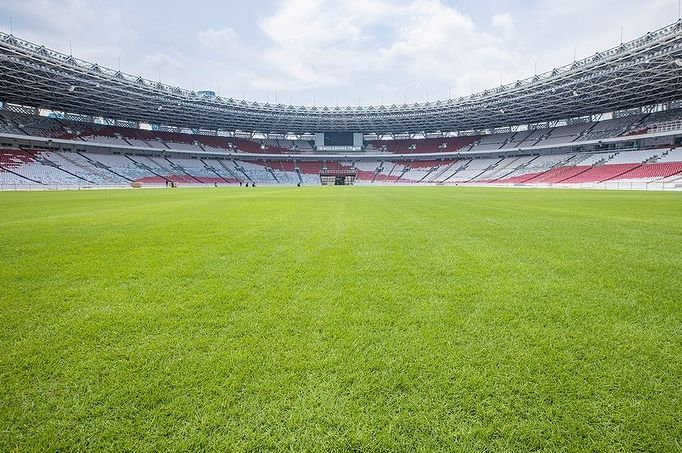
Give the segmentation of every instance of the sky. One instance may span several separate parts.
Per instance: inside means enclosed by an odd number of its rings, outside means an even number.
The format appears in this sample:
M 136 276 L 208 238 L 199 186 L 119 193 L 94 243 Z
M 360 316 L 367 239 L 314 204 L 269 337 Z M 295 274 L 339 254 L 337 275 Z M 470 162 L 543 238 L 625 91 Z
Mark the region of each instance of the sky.
M 0 29 L 28 40 L 117 70 L 189 89 L 216 91 L 221 96 L 265 102 L 331 106 L 414 103 L 463 96 L 547 71 L 619 44 L 622 35 L 625 42 L 677 21 L 679 0 L 260 0 L 242 1 L 72 0 L 1 0 L 0 5 Z

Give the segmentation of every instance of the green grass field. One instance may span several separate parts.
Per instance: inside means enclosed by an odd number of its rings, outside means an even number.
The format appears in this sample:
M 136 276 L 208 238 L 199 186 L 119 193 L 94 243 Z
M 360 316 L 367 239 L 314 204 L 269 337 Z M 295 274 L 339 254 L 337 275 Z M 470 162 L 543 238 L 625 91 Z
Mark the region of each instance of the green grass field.
M 260 188 L 16 193 L 0 193 L 0 451 L 142 450 L 469 451 L 682 451 L 682 193 L 436 188 Z

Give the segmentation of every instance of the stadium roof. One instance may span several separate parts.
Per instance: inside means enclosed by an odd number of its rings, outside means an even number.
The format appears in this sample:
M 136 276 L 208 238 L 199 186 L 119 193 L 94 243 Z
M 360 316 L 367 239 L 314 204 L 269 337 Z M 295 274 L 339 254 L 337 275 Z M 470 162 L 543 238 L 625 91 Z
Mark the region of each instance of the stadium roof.
M 682 98 L 682 20 L 671 25 L 619 46 L 537 76 L 461 98 L 433 102 L 387 106 L 321 107 L 262 103 L 223 98 L 147 80 L 75 58 L 0 32 L 0 99 L 5 102 L 106 118 L 196 129 L 269 133 L 304 133 L 346 131 L 369 133 L 420 133 L 480 130 L 564 119 L 655 104 Z

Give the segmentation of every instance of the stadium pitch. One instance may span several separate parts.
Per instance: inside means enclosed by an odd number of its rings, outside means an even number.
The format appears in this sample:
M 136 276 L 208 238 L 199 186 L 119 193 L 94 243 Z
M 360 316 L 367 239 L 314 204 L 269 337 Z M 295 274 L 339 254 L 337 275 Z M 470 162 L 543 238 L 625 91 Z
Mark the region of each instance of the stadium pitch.
M 0 450 L 303 450 L 678 451 L 682 448 L 682 277 L 682 198 L 676 193 L 406 187 L 272 188 L 0 193 Z

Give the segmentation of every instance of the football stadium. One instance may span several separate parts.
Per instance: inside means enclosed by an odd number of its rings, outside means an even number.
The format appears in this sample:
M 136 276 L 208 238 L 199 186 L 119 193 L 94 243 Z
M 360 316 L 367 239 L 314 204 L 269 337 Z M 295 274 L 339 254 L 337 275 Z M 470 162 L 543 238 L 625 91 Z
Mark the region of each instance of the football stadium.
M 227 51 L 213 55 L 228 61 L 234 77 L 268 90 L 266 100 L 240 95 L 238 84 L 197 90 L 189 77 L 211 77 L 212 60 L 165 77 L 133 75 L 148 60 L 112 63 L 107 48 L 125 52 L 123 41 L 144 42 L 175 55 L 174 42 L 153 39 L 154 34 L 175 33 L 192 44 L 195 23 L 206 28 L 207 14 L 183 18 L 185 26 L 162 22 L 123 0 L 117 7 L 150 35 L 118 42 L 106 31 L 107 4 L 90 1 L 8 1 L 0 13 L 13 14 L 9 27 L 0 26 L 0 451 L 682 451 L 682 21 L 678 2 L 622 2 L 621 11 L 634 11 L 623 26 L 611 16 L 574 23 L 568 7 L 555 13 L 582 36 L 593 36 L 597 51 L 509 81 L 473 64 L 482 57 L 507 61 L 499 55 L 508 43 L 543 42 L 543 33 L 551 33 L 553 47 L 570 33 L 520 26 L 532 9 L 494 15 L 490 30 L 478 34 L 480 48 L 467 52 L 455 24 L 472 33 L 482 28 L 478 15 L 498 13 L 490 2 L 273 0 L 268 8 L 253 5 L 255 33 L 275 42 L 299 29 L 290 25 L 301 22 L 302 42 L 328 30 L 311 67 L 334 67 L 318 81 L 302 68 L 300 87 L 292 88 L 261 72 L 292 63 L 306 47 L 296 41 L 287 52 L 258 51 L 237 38 L 239 13 L 221 19 L 233 28 L 198 33 L 198 42 L 212 44 L 230 39 Z M 364 89 L 377 97 L 391 78 L 376 82 L 369 76 L 389 66 L 383 56 L 425 37 L 464 55 L 456 71 L 471 71 L 471 87 L 411 100 L 389 87 L 391 102 L 353 102 Z M 393 83 L 405 80 L 422 90 L 439 72 L 407 70 L 431 67 L 420 49 L 417 57 L 394 57 L 405 70 Z M 93 17 L 86 30 L 93 42 L 82 55 L 49 37 L 71 32 Z M 400 29 L 410 38 L 386 49 L 368 37 L 366 29 Z M 357 74 L 339 75 L 336 59 L 357 59 Z M 598 28 L 620 28 L 620 42 L 600 42 Z M 532 67 L 531 47 L 509 54 Z M 309 92 L 319 101 L 282 102 L 288 96 Z M 407 29 L 427 16 L 435 19 L 417 35 Z M 648 27 L 628 38 L 625 28 Z M 276 25 L 284 23 L 284 35 L 276 35 Z

